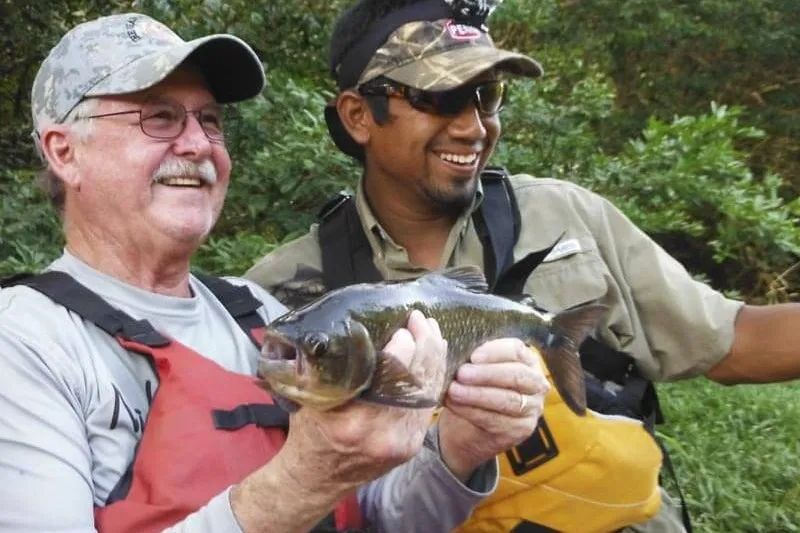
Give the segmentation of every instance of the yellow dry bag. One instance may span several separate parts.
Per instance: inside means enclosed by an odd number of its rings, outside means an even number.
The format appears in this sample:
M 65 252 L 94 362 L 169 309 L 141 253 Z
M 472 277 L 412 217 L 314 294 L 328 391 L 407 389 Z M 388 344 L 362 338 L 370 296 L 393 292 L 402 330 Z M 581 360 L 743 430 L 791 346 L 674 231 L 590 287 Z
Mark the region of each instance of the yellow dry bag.
M 564 402 L 553 385 L 546 398 L 544 413 L 534 434 L 522 444 L 499 456 L 501 478 L 496 492 L 477 507 L 468 520 L 457 529 L 456 533 L 507 533 L 515 529 L 525 531 L 525 522 L 529 523 L 528 531 L 538 530 L 533 525 L 540 525 L 539 531 L 552 530 L 563 533 L 609 533 L 626 526 L 647 521 L 658 513 L 661 503 L 658 479 L 662 460 L 661 450 L 653 437 L 639 420 L 622 416 L 600 414 L 590 410 L 583 416 L 576 415 Z

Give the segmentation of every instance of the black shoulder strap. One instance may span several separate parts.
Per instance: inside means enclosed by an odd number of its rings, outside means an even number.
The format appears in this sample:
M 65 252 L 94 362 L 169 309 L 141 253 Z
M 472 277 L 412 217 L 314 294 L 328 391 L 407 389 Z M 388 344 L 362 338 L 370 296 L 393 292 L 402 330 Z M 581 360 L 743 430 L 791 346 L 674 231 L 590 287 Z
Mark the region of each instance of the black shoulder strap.
M 156 331 L 147 320 L 135 320 L 124 312 L 113 307 L 93 292 L 66 273 L 58 271 L 49 271 L 41 274 L 29 276 L 19 276 L 10 281 L 6 280 L 3 286 L 24 285 L 40 292 L 58 304 L 77 314 L 112 336 L 119 335 L 129 340 L 153 347 L 169 345 L 169 340 Z
M 203 283 L 214 295 L 256 346 L 260 348 L 261 344 L 252 334 L 253 329 L 266 326 L 264 321 L 257 311 L 263 304 L 252 293 L 249 288 L 243 285 L 236 285 L 220 278 L 203 274 L 194 273 L 195 277 Z
M 505 271 L 514 264 L 513 249 L 519 236 L 520 228 L 520 212 L 509 179 L 509 175 L 505 167 L 488 167 L 481 173 L 481 179 L 483 190 L 483 200 L 479 208 L 473 215 L 473 220 L 484 251 L 484 269 L 489 285 L 492 289 Z
M 326 288 L 330 290 L 356 283 L 381 281 L 382 277 L 374 264 L 371 248 L 358 215 L 353 197 L 343 192 L 326 203 L 319 214 L 319 222 L 318 233 L 322 257 L 323 275 Z

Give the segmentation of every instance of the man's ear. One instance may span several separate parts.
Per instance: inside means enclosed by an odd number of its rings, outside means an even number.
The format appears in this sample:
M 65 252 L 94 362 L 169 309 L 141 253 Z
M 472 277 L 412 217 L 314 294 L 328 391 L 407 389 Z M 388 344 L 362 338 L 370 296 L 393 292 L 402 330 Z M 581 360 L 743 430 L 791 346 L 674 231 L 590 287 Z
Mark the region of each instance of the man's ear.
M 370 136 L 370 130 L 375 124 L 371 111 L 365 99 L 357 91 L 348 89 L 339 94 L 336 101 L 336 109 L 344 127 L 351 137 L 359 144 L 363 146 L 368 143 Z
M 77 141 L 76 137 L 70 132 L 68 127 L 62 124 L 45 127 L 40 136 L 40 145 L 42 153 L 49 167 L 64 183 L 66 187 L 79 187 L 79 176 L 75 150 Z

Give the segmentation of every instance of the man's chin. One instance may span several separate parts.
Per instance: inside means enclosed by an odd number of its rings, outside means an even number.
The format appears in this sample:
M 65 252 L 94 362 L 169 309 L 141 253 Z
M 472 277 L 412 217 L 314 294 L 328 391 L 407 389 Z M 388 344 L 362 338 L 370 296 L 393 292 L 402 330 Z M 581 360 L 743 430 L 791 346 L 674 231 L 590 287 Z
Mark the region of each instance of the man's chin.
M 206 242 L 214 225 L 210 221 L 194 220 L 187 220 L 173 219 L 169 225 L 165 225 L 162 230 L 165 235 L 173 242 L 175 246 L 183 251 L 190 249 L 196 249 Z
M 476 181 L 468 181 L 463 183 L 463 186 L 457 186 L 451 187 L 449 191 L 436 191 L 432 198 L 443 212 L 453 215 L 459 215 L 465 210 L 471 206 L 474 200 L 476 192 Z

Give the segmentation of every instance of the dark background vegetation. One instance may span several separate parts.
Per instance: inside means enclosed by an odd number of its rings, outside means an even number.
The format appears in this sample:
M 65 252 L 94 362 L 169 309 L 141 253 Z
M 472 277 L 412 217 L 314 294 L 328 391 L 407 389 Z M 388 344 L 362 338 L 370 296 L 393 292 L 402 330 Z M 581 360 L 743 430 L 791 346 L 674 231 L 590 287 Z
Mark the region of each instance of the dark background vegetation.
M 503 113 L 504 138 L 494 160 L 513 171 L 572 180 L 607 196 L 696 275 L 721 290 L 755 303 L 798 301 L 800 224 L 800 5 L 797 0 L 506 0 L 490 22 L 497 43 L 531 54 L 543 63 L 547 75 L 538 82 L 514 82 L 510 104 Z M 197 256 L 196 267 L 217 273 L 238 274 L 270 248 L 306 230 L 323 199 L 354 184 L 359 170 L 331 145 L 322 118 L 322 106 L 334 93 L 325 72 L 326 40 L 332 20 L 347 2 L 336 0 L 257 1 L 253 0 L 28 0 L 0 0 L 0 275 L 40 268 L 60 253 L 62 242 L 56 217 L 34 185 L 39 164 L 30 143 L 29 91 L 39 63 L 61 34 L 80 21 L 111 12 L 143 11 L 170 25 L 186 39 L 212 32 L 232 32 L 254 45 L 268 70 L 268 86 L 261 98 L 240 106 L 241 118 L 232 151 L 236 165 L 226 209 L 212 237 Z M 767 441 L 779 446 L 778 452 L 764 445 L 764 430 L 796 426 L 796 417 L 783 418 L 798 389 L 777 387 L 719 395 L 719 389 L 694 384 L 668 387 L 667 409 L 673 421 L 664 434 L 675 443 L 689 483 L 689 497 L 703 531 L 800 531 L 800 498 L 797 437 L 788 442 L 782 432 Z M 760 400 L 768 402 L 741 419 L 712 413 L 707 403 L 721 402 L 721 410 Z M 745 459 L 761 466 L 783 460 L 793 466 L 757 469 L 734 466 Z M 714 469 L 715 457 L 726 464 Z

